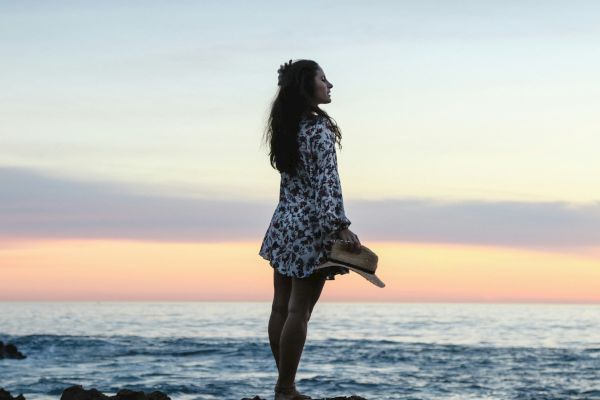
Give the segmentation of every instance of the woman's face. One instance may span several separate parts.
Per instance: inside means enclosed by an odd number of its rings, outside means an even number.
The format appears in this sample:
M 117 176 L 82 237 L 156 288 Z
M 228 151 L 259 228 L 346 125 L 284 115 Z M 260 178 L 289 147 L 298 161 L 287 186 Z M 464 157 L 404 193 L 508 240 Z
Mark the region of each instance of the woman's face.
M 331 103 L 330 90 L 333 86 L 326 78 L 324 73 L 322 69 L 318 68 L 316 73 L 314 85 L 314 98 L 315 104 L 324 104 Z

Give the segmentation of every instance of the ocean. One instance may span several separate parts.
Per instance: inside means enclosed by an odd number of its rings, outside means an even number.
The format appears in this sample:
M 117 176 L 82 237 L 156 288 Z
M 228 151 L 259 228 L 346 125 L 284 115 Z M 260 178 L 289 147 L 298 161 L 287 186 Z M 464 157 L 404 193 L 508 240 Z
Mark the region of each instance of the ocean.
M 315 307 L 297 378 L 297 387 L 314 398 L 359 395 L 371 400 L 398 399 L 600 399 L 600 305 L 545 304 L 401 303 L 341 303 L 321 302 Z M 78 384 L 112 395 L 122 388 L 147 391 L 161 390 L 174 399 L 239 399 L 257 395 L 270 400 L 277 373 L 266 336 L 270 302 L 0 302 L 0 341 L 13 343 L 28 357 L 24 360 L 0 359 L 0 385 L 14 395 L 23 393 L 28 400 L 58 399 L 67 386 Z

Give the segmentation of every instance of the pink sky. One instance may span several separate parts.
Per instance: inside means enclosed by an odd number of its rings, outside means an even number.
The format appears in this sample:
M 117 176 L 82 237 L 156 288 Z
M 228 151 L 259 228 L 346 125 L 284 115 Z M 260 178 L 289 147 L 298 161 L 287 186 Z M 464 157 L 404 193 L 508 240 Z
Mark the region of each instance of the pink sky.
M 173 243 L 123 240 L 43 240 L 6 242 L 0 250 L 0 275 L 3 287 L 0 300 L 270 300 L 272 293 L 272 271 L 267 261 L 257 256 L 259 242 L 215 243 Z M 544 302 L 600 302 L 600 249 L 592 248 L 574 253 L 524 250 L 501 247 L 381 242 L 372 242 L 367 245 L 380 256 L 378 274 L 387 286 L 383 289 L 375 287 L 356 274 L 344 275 L 327 284 L 322 299 L 333 301 L 405 301 Z

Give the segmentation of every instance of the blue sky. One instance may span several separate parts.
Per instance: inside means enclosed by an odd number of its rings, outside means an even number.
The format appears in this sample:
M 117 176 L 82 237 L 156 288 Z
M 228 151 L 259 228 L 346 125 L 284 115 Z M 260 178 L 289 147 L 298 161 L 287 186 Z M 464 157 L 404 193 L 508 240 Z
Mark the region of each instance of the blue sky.
M 268 106 L 276 91 L 277 66 L 291 58 L 312 58 L 319 62 L 334 85 L 332 103 L 324 107 L 338 122 L 345 136 L 338 157 L 344 193 L 352 211 L 352 201 L 435 201 L 504 203 L 571 204 L 584 208 L 593 220 L 600 193 L 600 165 L 597 114 L 600 104 L 599 54 L 600 30 L 596 20 L 600 4 L 592 1 L 535 1 L 305 2 L 296 4 L 277 2 L 14 2 L 0 4 L 3 61 L 0 67 L 1 136 L 0 161 L 4 179 L 18 179 L 19 174 L 120 188 L 126 193 L 173 198 L 256 202 L 271 207 L 276 201 L 280 176 L 270 168 L 261 139 Z

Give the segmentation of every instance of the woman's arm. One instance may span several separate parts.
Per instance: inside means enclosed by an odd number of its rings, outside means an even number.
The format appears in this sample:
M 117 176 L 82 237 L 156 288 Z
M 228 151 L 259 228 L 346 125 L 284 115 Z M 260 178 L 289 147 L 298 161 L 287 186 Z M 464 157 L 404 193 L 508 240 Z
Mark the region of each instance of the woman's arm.
M 319 121 L 316 126 L 314 134 L 310 136 L 309 140 L 311 157 L 311 183 L 315 192 L 315 200 L 321 225 L 323 231 L 332 234 L 347 229 L 351 222 L 345 215 L 342 192 L 337 166 L 337 159 L 335 149 L 335 138 L 333 132 L 329 129 L 324 121 Z

